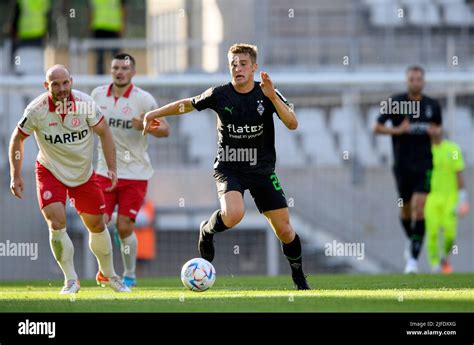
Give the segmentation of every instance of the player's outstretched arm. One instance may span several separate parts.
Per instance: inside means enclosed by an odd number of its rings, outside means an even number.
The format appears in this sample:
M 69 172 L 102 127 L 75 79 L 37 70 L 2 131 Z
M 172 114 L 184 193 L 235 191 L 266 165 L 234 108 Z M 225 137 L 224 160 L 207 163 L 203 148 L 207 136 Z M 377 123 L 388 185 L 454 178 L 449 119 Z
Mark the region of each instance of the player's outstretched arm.
M 150 132 L 150 128 L 153 122 L 153 120 L 159 118 L 167 116 L 176 115 L 181 115 L 190 112 L 194 109 L 191 98 L 183 99 L 165 105 L 159 108 L 149 112 L 145 114 L 143 121 L 143 135 L 144 135 Z
M 272 102 L 281 120 L 285 125 L 285 126 L 291 130 L 295 130 L 298 126 L 298 122 L 295 114 L 292 108 L 285 104 L 282 99 L 278 96 L 271 80 L 267 72 L 260 72 L 261 81 L 260 86 L 265 96 L 269 98 Z
M 168 137 L 170 134 L 170 128 L 169 124 L 165 118 L 161 118 L 160 120 L 156 119 L 153 120 L 151 125 L 149 128 L 148 133 L 156 137 Z
M 161 120 L 156 119 L 152 120 L 152 123 L 148 129 L 148 133 L 156 137 L 168 137 L 170 134 L 170 127 L 168 123 L 165 118 L 159 119 Z M 144 127 L 144 118 L 145 114 L 144 113 L 140 116 L 132 118 L 132 127 L 139 131 L 143 131 Z
M 116 150 L 112 135 L 109 127 L 106 121 L 102 121 L 92 128 L 99 137 L 101 141 L 103 153 L 107 164 L 108 170 L 108 176 L 111 180 L 112 184 L 106 191 L 112 191 L 116 187 L 118 180 L 117 176 L 116 159 Z
M 20 132 L 16 127 L 12 134 L 9 147 L 10 179 L 11 177 L 10 187 L 12 194 L 18 198 L 22 198 L 24 187 L 24 182 L 21 173 L 22 162 L 24 154 L 24 141 L 27 137 Z

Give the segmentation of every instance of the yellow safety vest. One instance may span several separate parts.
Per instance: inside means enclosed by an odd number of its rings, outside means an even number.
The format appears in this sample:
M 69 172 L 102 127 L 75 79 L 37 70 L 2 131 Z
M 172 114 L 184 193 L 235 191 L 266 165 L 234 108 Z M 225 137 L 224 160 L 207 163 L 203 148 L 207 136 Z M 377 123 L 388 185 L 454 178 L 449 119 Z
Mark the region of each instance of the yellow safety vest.
M 121 0 L 91 0 L 92 8 L 92 30 L 104 30 L 118 32 L 122 29 L 122 17 Z
M 29 39 L 40 38 L 46 34 L 47 30 L 47 16 L 50 6 L 49 0 L 19 0 L 18 3 L 20 12 L 19 17 L 19 21 L 17 34 L 20 39 Z

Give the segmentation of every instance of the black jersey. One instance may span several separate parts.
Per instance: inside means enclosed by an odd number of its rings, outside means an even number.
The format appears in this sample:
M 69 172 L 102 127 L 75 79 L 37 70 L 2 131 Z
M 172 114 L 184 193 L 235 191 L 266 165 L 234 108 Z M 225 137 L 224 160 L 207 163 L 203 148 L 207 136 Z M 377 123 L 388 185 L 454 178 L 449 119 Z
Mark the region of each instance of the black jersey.
M 238 93 L 230 83 L 210 88 L 192 99 L 192 105 L 199 111 L 209 108 L 215 111 L 218 117 L 217 121 L 218 141 L 217 153 L 214 163 L 214 169 L 218 170 L 222 168 L 265 174 L 274 172 L 276 157 L 274 139 L 274 128 L 273 115 L 276 110 L 271 100 L 264 95 L 260 87 L 260 82 L 255 82 L 253 89 L 247 93 Z M 287 105 L 288 103 L 277 90 L 277 94 Z
M 419 103 L 418 113 L 404 113 L 403 108 L 407 109 L 407 103 L 402 103 L 409 101 L 408 94 L 403 94 L 395 95 L 386 101 L 386 111 L 379 116 L 378 122 L 383 125 L 387 120 L 391 121 L 394 127 L 400 125 L 407 116 L 410 123 L 410 132 L 400 135 L 392 135 L 394 162 L 395 167 L 403 169 L 409 169 L 413 170 L 422 169 L 428 169 L 432 168 L 431 139 L 427 132 L 427 128 L 433 123 L 441 126 L 442 120 L 440 105 L 437 101 L 424 95 Z M 412 110 L 417 109 L 412 106 Z

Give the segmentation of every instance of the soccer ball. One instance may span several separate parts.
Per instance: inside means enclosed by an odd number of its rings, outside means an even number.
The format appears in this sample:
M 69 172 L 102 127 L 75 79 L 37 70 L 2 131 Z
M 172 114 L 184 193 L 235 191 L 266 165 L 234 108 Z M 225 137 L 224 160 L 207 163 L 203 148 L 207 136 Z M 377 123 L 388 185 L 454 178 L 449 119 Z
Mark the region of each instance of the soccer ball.
M 204 259 L 200 258 L 194 258 L 185 263 L 182 268 L 181 273 L 181 279 L 185 287 L 189 288 L 191 291 L 200 292 L 205 291 L 212 287 L 215 281 L 216 277 L 216 273 L 215 269 L 211 263 Z

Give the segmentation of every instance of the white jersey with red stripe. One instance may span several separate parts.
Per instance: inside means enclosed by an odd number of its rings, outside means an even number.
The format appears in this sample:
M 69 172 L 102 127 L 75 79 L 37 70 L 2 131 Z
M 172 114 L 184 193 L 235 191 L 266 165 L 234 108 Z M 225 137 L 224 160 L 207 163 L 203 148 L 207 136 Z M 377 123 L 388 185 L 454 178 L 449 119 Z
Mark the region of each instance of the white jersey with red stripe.
M 77 90 L 72 90 L 69 101 L 53 103 L 47 92 L 44 93 L 32 101 L 25 110 L 22 118 L 18 123 L 18 129 L 23 135 L 28 136 L 34 133 L 39 149 L 37 160 L 65 185 L 71 187 L 75 187 L 87 182 L 93 172 L 92 159 L 93 161 L 94 137 L 92 127 L 96 126 L 104 118 L 100 111 L 95 105 L 93 99 L 88 95 Z
M 152 168 L 147 150 L 148 146 L 147 136 L 143 136 L 141 131 L 132 127 L 132 117 L 138 117 L 147 112 L 157 108 L 157 103 L 151 94 L 131 84 L 122 97 L 116 99 L 111 92 L 112 84 L 100 86 L 93 90 L 91 95 L 94 100 L 107 120 L 113 136 L 117 154 L 117 174 L 119 179 L 146 180 L 150 179 L 154 172 Z M 98 159 L 96 173 L 107 177 L 107 168 L 105 158 L 99 142 L 98 149 Z

